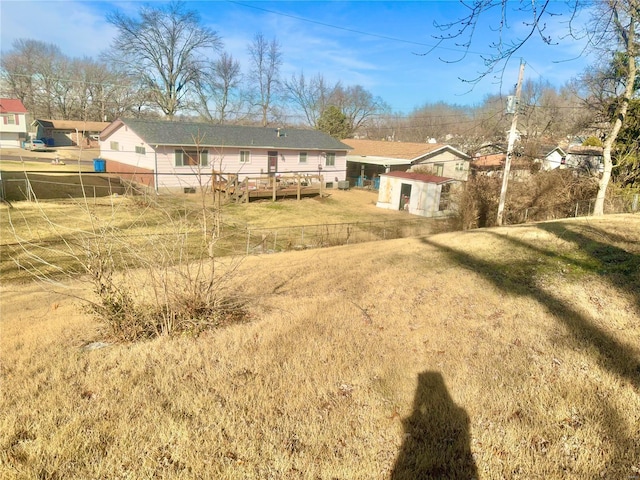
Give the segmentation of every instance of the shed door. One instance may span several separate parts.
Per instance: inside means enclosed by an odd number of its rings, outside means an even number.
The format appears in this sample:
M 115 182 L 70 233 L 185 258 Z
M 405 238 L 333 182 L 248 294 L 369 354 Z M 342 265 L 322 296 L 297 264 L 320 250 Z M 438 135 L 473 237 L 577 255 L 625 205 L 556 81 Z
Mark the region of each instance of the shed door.
M 268 151 L 268 173 L 269 175 L 273 175 L 277 172 L 278 156 L 278 152 L 276 151 Z
M 399 210 L 408 210 L 411 193 L 412 185 L 403 183 L 401 185 L 401 192 L 400 199 Z

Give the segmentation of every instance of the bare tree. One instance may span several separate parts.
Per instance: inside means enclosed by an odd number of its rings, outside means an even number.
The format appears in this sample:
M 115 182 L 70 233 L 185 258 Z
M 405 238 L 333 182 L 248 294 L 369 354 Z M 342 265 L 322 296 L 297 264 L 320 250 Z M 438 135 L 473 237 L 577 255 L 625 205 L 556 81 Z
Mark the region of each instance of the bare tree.
M 164 7 L 156 7 L 145 6 L 140 9 L 140 20 L 131 18 L 118 11 L 109 14 L 106 19 L 117 28 L 118 34 L 111 46 L 111 50 L 107 55 L 108 59 L 135 75 L 149 92 L 153 103 L 161 109 L 164 114 L 171 118 L 184 106 L 185 100 L 204 70 L 207 60 L 203 52 L 219 49 L 222 43 L 216 32 L 201 25 L 198 13 L 192 10 L 187 10 L 183 2 L 173 2 Z
M 365 126 L 372 117 L 381 113 L 387 113 L 390 109 L 388 105 L 380 98 L 374 96 L 360 85 L 345 87 L 337 86 L 333 91 L 329 103 L 338 106 L 347 119 L 352 135 L 360 128 Z
M 262 33 L 256 34 L 248 48 L 251 64 L 251 79 L 254 83 L 255 95 L 256 98 L 254 104 L 260 108 L 261 116 L 261 124 L 265 127 L 268 123 L 268 114 L 273 105 L 273 100 L 279 86 L 279 73 L 282 62 L 282 54 L 280 45 L 275 38 L 270 41 L 267 40 Z
M 284 82 L 284 87 L 287 99 L 302 110 L 307 124 L 312 127 L 317 127 L 319 119 L 327 107 L 330 100 L 337 89 L 341 88 L 340 83 L 330 86 L 324 78 L 322 74 L 306 79 L 303 72 L 298 75 L 292 74 L 291 79 Z
M 229 107 L 235 108 L 236 112 L 240 110 L 242 100 L 240 90 L 242 79 L 240 63 L 225 51 L 221 56 L 209 65 L 203 77 L 199 79 L 197 89 L 200 102 L 197 109 L 207 120 L 221 124 L 225 123 L 229 114 Z
M 8 84 L 10 93 L 20 99 L 28 110 L 37 116 L 53 119 L 56 112 L 55 102 L 56 94 L 56 85 L 61 76 L 68 78 L 65 68 L 60 68 L 60 64 L 69 62 L 56 45 L 28 39 L 22 39 L 14 42 L 12 51 L 2 57 L 2 64 L 3 80 Z
M 37 71 L 40 54 L 46 45 L 42 42 L 26 39 L 20 39 L 13 42 L 12 50 L 3 54 L 0 60 L 2 71 L 3 94 L 17 98 L 24 104 L 27 109 L 33 112 L 38 86 Z
M 492 28 L 497 32 L 498 40 L 490 44 L 493 54 L 483 57 L 486 68 L 475 81 L 500 68 L 505 68 L 508 61 L 533 37 L 538 37 L 545 43 L 549 44 L 567 37 L 574 39 L 580 37 L 586 39 L 592 48 L 602 49 L 601 56 L 606 55 L 613 57 L 616 52 L 621 54 L 621 64 L 619 70 L 622 74 L 619 89 L 615 92 L 616 106 L 607 129 L 604 142 L 604 170 L 600 179 L 594 210 L 595 215 L 603 214 L 607 187 L 611 176 L 612 164 L 611 154 L 613 146 L 626 118 L 630 102 L 634 96 L 637 76 L 636 60 L 638 55 L 637 23 L 640 19 L 640 0 L 602 0 L 596 3 L 579 0 L 572 0 L 566 30 L 559 39 L 553 38 L 547 27 L 549 18 L 558 15 L 555 11 L 555 3 L 548 0 L 541 0 L 510 2 L 506 0 L 474 0 L 470 2 L 461 2 L 467 9 L 467 15 L 450 23 L 438 25 L 444 32 L 439 38 L 439 42 L 454 41 L 468 53 L 481 16 L 490 11 L 499 11 L 500 15 L 492 15 Z M 513 7 L 530 16 L 520 24 L 522 35 L 514 41 L 503 40 L 509 25 L 507 21 Z M 587 9 L 591 14 L 591 23 L 583 27 L 576 24 L 579 12 Z
M 115 70 L 105 62 L 98 62 L 88 57 L 80 58 L 71 58 L 63 54 L 56 45 L 43 43 L 35 40 L 22 39 L 14 42 L 12 50 L 3 55 L 1 72 L 3 91 L 3 95 L 20 99 L 28 110 L 37 118 L 70 119 L 92 121 L 105 121 L 105 119 L 114 119 L 123 114 L 136 114 L 136 105 L 149 103 L 147 99 L 140 100 L 142 93 L 139 86 L 131 76 L 122 71 Z

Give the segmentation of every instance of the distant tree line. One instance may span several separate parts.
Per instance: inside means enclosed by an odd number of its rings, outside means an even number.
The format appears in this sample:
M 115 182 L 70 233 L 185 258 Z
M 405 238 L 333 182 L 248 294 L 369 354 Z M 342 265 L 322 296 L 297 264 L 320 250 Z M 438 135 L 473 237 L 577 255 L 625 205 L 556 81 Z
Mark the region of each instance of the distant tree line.
M 34 116 L 42 118 L 110 121 L 120 116 L 148 117 L 189 118 L 218 123 L 301 125 L 316 128 L 328 107 L 338 108 L 345 118 L 345 124 L 339 135 L 350 136 L 370 122 L 373 117 L 389 110 L 388 105 L 359 85 L 347 86 L 339 82 L 331 85 L 319 74 L 307 80 L 302 72 L 286 79 L 281 76 L 282 50 L 276 38 L 268 39 L 261 33 L 256 34 L 248 44 L 249 64 L 243 66 L 229 53 L 224 50 L 222 40 L 216 32 L 202 25 L 198 12 L 188 9 L 184 3 L 174 2 L 163 6 L 142 6 L 134 19 L 117 10 L 107 15 L 107 21 L 115 26 L 117 33 L 109 48 L 98 58 L 70 58 L 56 45 L 30 39 L 16 40 L 9 51 L 3 53 L 0 68 L 2 94 L 19 99 Z

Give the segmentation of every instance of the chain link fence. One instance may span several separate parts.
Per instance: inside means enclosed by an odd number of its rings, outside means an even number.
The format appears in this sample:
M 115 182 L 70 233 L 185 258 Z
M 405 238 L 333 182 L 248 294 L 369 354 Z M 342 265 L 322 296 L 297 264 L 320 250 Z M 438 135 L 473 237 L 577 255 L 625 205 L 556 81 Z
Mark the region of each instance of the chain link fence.
M 589 199 L 587 200 L 581 200 L 574 203 L 559 203 L 551 206 L 537 207 L 529 207 L 518 209 L 505 208 L 505 224 L 519 224 L 538 221 L 543 221 L 567 218 L 579 217 L 592 215 L 595 199 Z M 640 212 L 640 194 L 636 193 L 629 193 L 629 194 L 610 197 L 605 200 L 604 210 L 604 214 L 629 213 Z
M 434 234 L 455 229 L 455 218 L 437 218 L 414 217 L 402 220 L 303 225 L 272 228 L 264 227 L 235 228 L 225 232 L 220 240 L 218 249 L 236 254 L 242 252 L 248 255 L 307 249 Z M 2 192 L 5 199 L 18 200 L 49 199 L 76 197 L 94 198 L 132 193 L 131 186 L 117 177 L 105 175 L 81 175 L 75 174 L 44 175 L 17 173 L 12 175 L 2 172 Z M 505 208 L 505 224 L 516 224 L 592 215 L 595 199 L 577 201 L 571 204 L 561 203 L 549 206 L 515 209 Z M 605 204 L 605 214 L 640 212 L 640 193 L 630 193 L 609 198 Z
M 448 230 L 450 226 L 448 219 L 415 218 L 406 220 L 395 221 L 363 222 L 306 225 L 274 228 L 247 228 L 245 242 L 247 255 L 253 254 L 272 253 L 291 250 L 300 250 L 375 241 L 426 235 Z

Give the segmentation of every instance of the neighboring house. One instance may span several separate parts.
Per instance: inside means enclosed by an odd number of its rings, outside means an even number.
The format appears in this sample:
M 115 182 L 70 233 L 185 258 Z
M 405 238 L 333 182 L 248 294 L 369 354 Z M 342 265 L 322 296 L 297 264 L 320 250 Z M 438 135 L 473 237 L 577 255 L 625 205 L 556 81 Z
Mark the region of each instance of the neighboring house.
M 447 216 L 451 209 L 450 197 L 451 191 L 459 181 L 449 178 L 414 172 L 405 172 L 395 171 L 380 175 L 380 183 L 378 196 L 377 207 L 395 210 L 404 210 L 411 214 L 427 217 Z
M 448 145 L 428 143 L 418 143 L 382 141 L 359 139 L 346 139 L 342 141 L 354 149 L 347 155 L 347 175 L 350 180 L 364 178 L 370 181 L 384 173 L 420 169 L 429 169 L 432 174 L 464 181 L 468 179 L 470 157 L 462 152 Z
M 135 182 L 158 188 L 191 188 L 209 184 L 213 170 L 225 176 L 237 175 L 239 180 L 264 175 L 275 176 L 288 173 L 313 174 L 323 174 L 326 188 L 337 188 L 339 181 L 345 181 L 347 145 L 320 131 L 307 129 L 257 127 L 203 123 L 118 119 L 110 124 L 100 135 L 100 152 L 107 172 L 125 174 Z
M 562 167 L 566 162 L 567 153 L 561 147 L 557 146 L 543 149 L 540 160 L 542 164 L 542 170 L 550 170 Z
M 99 133 L 111 124 L 108 122 L 97 122 L 65 120 L 36 119 L 31 124 L 34 138 L 44 140 L 48 146 L 74 146 L 97 147 Z
M 471 170 L 476 175 L 497 176 L 502 177 L 506 160 L 506 153 L 496 153 L 498 154 L 480 155 L 476 156 L 471 163 Z M 531 175 L 531 167 L 529 162 L 521 160 L 517 157 L 513 157 L 511 162 L 509 176 L 510 179 L 527 177 Z
M 597 174 L 603 171 L 603 147 L 591 146 L 573 145 L 575 146 L 569 146 L 566 157 L 565 168 L 571 168 L 589 174 Z
M 0 147 L 5 148 L 20 148 L 27 139 L 28 124 L 27 117 L 28 112 L 21 101 L 17 99 L 0 98 Z
M 568 148 L 564 149 L 560 147 L 553 147 L 546 153 L 541 154 L 542 167 L 544 170 L 563 169 L 572 169 L 586 173 L 595 174 L 602 171 L 603 165 L 603 148 L 595 146 L 570 145 Z

